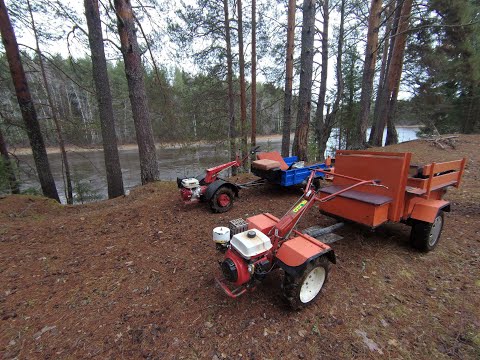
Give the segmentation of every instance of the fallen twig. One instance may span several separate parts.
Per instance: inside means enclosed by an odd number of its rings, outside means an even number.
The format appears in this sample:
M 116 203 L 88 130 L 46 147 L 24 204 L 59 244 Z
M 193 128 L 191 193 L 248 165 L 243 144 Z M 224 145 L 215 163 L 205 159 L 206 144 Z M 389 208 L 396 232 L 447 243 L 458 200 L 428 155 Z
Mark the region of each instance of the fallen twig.
M 425 139 L 427 141 L 433 143 L 434 146 L 437 146 L 444 150 L 445 150 L 447 146 L 453 149 L 456 149 L 456 139 L 460 136 L 456 135 L 450 135 L 452 136 L 437 137 Z

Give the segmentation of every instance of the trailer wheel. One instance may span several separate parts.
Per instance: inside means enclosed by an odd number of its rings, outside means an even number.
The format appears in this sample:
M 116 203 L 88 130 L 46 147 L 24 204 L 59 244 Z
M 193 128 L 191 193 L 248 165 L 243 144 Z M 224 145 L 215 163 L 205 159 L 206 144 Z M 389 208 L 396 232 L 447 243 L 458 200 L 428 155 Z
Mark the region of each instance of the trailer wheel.
M 309 263 L 301 276 L 293 276 L 286 273 L 285 274 L 283 285 L 283 294 L 286 300 L 293 309 L 296 310 L 300 309 L 314 302 L 318 297 L 327 280 L 330 264 L 329 260 L 324 255 Z
M 316 192 L 318 192 L 320 190 L 321 186 L 321 178 L 319 177 L 315 178 L 314 178 L 312 182 L 313 187 Z
M 210 201 L 210 205 L 211 209 L 214 213 L 222 213 L 226 212 L 231 209 L 233 205 L 234 199 L 235 194 L 234 194 L 233 190 L 226 186 L 222 186 L 215 192 Z
M 439 211 L 433 222 L 434 223 L 429 223 L 421 221 L 415 221 L 412 226 L 411 233 L 411 241 L 413 246 L 418 249 L 422 251 L 427 252 L 433 250 L 438 243 L 443 228 L 444 220 L 444 215 L 443 211 Z

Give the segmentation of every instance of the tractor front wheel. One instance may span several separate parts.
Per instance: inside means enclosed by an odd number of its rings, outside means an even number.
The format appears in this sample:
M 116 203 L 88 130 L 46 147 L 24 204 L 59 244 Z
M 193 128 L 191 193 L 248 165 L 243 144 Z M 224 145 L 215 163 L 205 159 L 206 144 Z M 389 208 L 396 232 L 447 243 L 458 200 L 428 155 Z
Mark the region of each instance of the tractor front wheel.
M 233 205 L 234 199 L 235 194 L 234 194 L 233 190 L 226 186 L 222 186 L 215 192 L 210 201 L 210 205 L 211 209 L 214 213 L 222 213 L 226 212 L 231 209 Z
M 411 241 L 413 246 L 418 249 L 422 251 L 427 252 L 433 250 L 438 243 L 443 228 L 444 220 L 444 216 L 443 211 L 439 211 L 433 222 L 434 223 L 429 223 L 421 221 L 415 221 L 412 226 L 411 233 Z
M 293 309 L 296 310 L 300 309 L 314 302 L 318 297 L 327 280 L 330 264 L 329 260 L 324 255 L 309 263 L 301 276 L 293 276 L 286 273 L 285 274 L 283 285 L 283 294 L 286 300 Z

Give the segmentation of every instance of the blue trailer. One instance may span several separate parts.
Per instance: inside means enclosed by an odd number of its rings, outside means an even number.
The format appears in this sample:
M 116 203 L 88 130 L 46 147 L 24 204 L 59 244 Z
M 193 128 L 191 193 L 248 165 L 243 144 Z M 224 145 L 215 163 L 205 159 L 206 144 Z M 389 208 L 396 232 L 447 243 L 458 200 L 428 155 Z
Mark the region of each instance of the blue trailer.
M 293 156 L 282 158 L 278 152 L 271 152 L 269 153 L 258 153 L 257 156 L 258 160 L 252 162 L 251 170 L 253 174 L 272 183 L 287 187 L 290 186 L 300 184 L 308 178 L 312 170 L 315 169 L 327 170 L 331 168 L 331 166 L 324 163 L 318 163 L 313 165 L 303 166 L 303 162 L 299 162 L 297 156 Z M 322 179 L 323 175 L 319 173 L 317 179 Z

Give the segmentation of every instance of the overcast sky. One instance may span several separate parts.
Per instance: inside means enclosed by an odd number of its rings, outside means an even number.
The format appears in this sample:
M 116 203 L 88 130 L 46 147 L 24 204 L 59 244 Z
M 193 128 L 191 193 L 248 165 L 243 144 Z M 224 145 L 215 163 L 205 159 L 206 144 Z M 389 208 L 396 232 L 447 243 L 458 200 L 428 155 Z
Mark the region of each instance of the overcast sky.
M 149 16 L 143 16 L 142 27 L 147 34 L 151 33 L 154 28 L 161 34 L 160 38 L 156 37 L 153 42 L 155 46 L 154 53 L 155 61 L 162 66 L 166 67 L 170 72 L 176 67 L 180 67 L 185 70 L 194 73 L 200 71 L 189 54 L 184 52 L 181 59 L 176 58 L 177 46 L 171 42 L 165 34 L 167 19 L 175 17 L 175 11 L 180 6 L 178 0 L 164 3 L 162 9 L 148 9 Z M 56 17 L 53 10 L 45 14 L 35 13 L 34 17 L 38 28 L 54 33 L 61 34 L 61 38 L 53 41 L 42 40 L 42 50 L 51 54 L 59 53 L 64 57 L 71 55 L 75 57 L 81 57 L 90 56 L 86 37 L 78 30 L 72 32 L 74 22 Z M 66 0 L 61 2 L 62 6 L 69 10 L 69 15 L 78 19 L 79 25 L 86 30 L 83 2 L 76 0 Z M 19 43 L 34 48 L 35 44 L 32 30 L 24 24 L 16 22 L 15 29 Z M 335 75 L 335 64 L 336 60 L 332 50 L 330 56 L 328 76 L 328 88 L 332 89 L 336 88 Z M 121 54 L 109 42 L 105 42 L 107 58 L 114 61 L 121 58 Z M 257 80 L 263 82 L 267 80 L 262 74 L 262 67 L 274 65 L 269 57 L 259 60 Z M 332 11 L 330 19 L 330 37 L 334 32 L 334 26 L 338 26 L 339 18 L 338 13 Z M 280 5 L 280 13 L 266 14 L 275 17 L 276 23 L 286 23 L 286 15 Z M 251 43 L 250 34 L 245 34 L 244 39 L 247 62 L 250 58 L 251 50 Z M 117 33 L 109 31 L 103 25 L 104 37 L 118 44 Z M 250 3 L 244 5 L 244 17 L 249 17 Z M 358 45 L 361 56 L 363 56 L 363 40 L 359 39 Z M 297 11 L 297 24 L 301 23 L 301 12 Z M 321 64 L 320 53 L 315 58 L 316 64 Z M 314 100 L 318 95 L 318 91 L 314 88 L 312 92 Z M 18 0 L 6 0 L 7 7 Z M 184 3 L 196 4 L 194 0 L 188 0 Z M 321 46 L 317 35 L 316 46 Z M 320 73 L 319 68 L 315 75 L 319 79 Z M 102 18 L 106 19 L 105 13 L 102 8 Z M 280 64 L 274 64 L 283 67 L 284 61 Z M 294 79 L 298 82 L 298 76 Z M 147 56 L 146 60 L 151 62 Z

